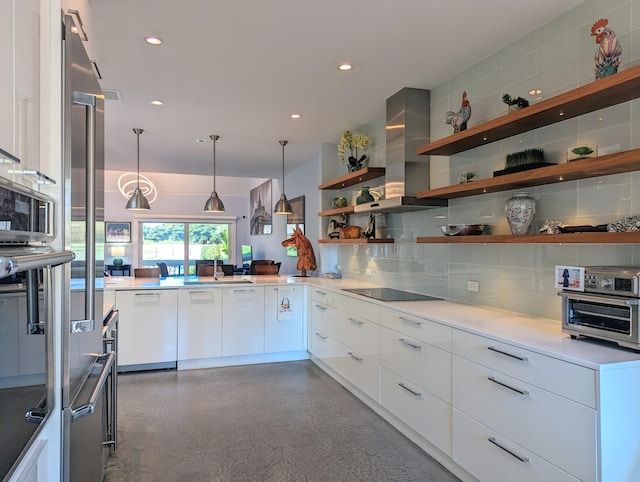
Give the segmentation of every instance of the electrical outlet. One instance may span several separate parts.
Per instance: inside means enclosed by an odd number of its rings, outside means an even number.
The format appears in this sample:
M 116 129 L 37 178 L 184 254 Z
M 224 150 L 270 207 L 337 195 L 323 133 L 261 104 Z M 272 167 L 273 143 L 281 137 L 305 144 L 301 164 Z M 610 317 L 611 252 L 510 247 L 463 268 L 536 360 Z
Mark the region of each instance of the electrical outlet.
M 477 281 L 471 281 L 471 280 L 467 282 L 467 287 L 468 291 L 478 293 L 479 291 L 479 282 Z
M 370 268 L 366 268 L 365 274 L 367 275 L 365 276 L 372 276 L 372 270 Z

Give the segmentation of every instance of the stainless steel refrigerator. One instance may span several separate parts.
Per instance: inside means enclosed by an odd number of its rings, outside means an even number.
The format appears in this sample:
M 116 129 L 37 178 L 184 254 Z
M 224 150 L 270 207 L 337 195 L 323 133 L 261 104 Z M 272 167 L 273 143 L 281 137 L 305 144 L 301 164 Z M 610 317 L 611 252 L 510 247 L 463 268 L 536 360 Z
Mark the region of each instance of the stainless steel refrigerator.
M 103 444 L 105 417 L 105 390 L 113 373 L 115 354 L 103 354 L 103 309 L 104 215 L 104 101 L 100 87 L 79 35 L 71 31 L 73 18 L 65 15 L 63 41 L 63 76 L 64 98 L 63 115 L 64 155 L 63 188 L 65 203 L 63 210 L 63 229 L 65 233 L 65 247 L 75 253 L 75 259 L 66 273 L 67 290 L 63 311 L 63 389 L 62 393 L 63 421 L 63 480 L 80 481 L 102 481 L 103 467 L 108 444 Z

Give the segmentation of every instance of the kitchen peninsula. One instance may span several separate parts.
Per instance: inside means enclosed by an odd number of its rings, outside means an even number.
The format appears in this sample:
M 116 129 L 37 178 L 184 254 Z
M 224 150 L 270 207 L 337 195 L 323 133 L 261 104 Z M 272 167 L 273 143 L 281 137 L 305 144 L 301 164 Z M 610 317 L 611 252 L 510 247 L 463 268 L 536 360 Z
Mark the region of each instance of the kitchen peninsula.
M 558 321 L 442 300 L 383 302 L 343 290 L 373 285 L 356 281 L 277 276 L 222 278 L 203 278 L 199 281 L 181 278 L 153 281 L 130 278 L 109 278 L 104 289 L 111 292 L 120 313 L 120 365 L 126 369 L 171 362 L 180 369 L 310 358 L 320 367 L 445 466 L 464 479 L 496 480 L 508 473 L 511 480 L 629 480 L 635 470 L 634 433 L 627 428 L 640 424 L 635 408 L 640 402 L 640 353 L 597 342 L 574 340 L 562 333 Z M 292 312 L 283 312 L 279 308 L 284 297 Z

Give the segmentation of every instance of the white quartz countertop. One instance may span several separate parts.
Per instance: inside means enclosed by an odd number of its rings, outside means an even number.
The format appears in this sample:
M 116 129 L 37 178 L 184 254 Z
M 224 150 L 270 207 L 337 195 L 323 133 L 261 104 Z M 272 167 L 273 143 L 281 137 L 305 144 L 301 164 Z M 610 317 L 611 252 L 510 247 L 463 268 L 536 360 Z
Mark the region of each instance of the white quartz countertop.
M 240 281 L 237 286 L 246 286 L 247 282 L 258 285 L 307 284 L 338 292 L 343 295 L 395 309 L 411 315 L 418 316 L 456 328 L 589 368 L 596 370 L 621 369 L 640 366 L 640 353 L 600 342 L 582 339 L 574 340 L 567 334 L 562 333 L 560 320 L 529 316 L 520 313 L 444 300 L 389 302 L 385 302 L 341 290 L 348 288 L 376 287 L 376 285 L 348 279 L 328 279 L 313 277 L 279 276 L 259 275 L 261 276 L 232 276 L 222 277 L 217 281 L 212 277 L 169 278 L 156 280 L 130 277 L 113 277 L 105 278 L 105 290 L 152 289 L 172 289 L 184 287 L 211 286 L 229 287 Z M 187 284 L 197 280 L 202 282 L 197 284 Z

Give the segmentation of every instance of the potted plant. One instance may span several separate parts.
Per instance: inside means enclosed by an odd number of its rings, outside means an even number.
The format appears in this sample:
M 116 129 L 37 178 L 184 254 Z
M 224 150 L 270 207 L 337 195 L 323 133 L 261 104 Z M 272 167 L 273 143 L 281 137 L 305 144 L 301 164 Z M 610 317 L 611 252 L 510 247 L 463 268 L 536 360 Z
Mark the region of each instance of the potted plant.
M 529 106 L 529 102 L 525 99 L 521 97 L 512 98 L 509 94 L 504 94 L 502 98 L 503 102 L 509 106 L 509 112 L 512 112 L 528 106 Z
M 348 130 L 345 130 L 338 146 L 338 156 L 344 163 L 346 156 L 348 163 L 347 161 L 348 172 L 351 173 L 363 168 L 367 159 L 367 157 L 365 153 L 371 141 L 366 135 L 354 133 Z M 361 149 L 362 154 L 360 158 L 358 158 L 358 149 Z

